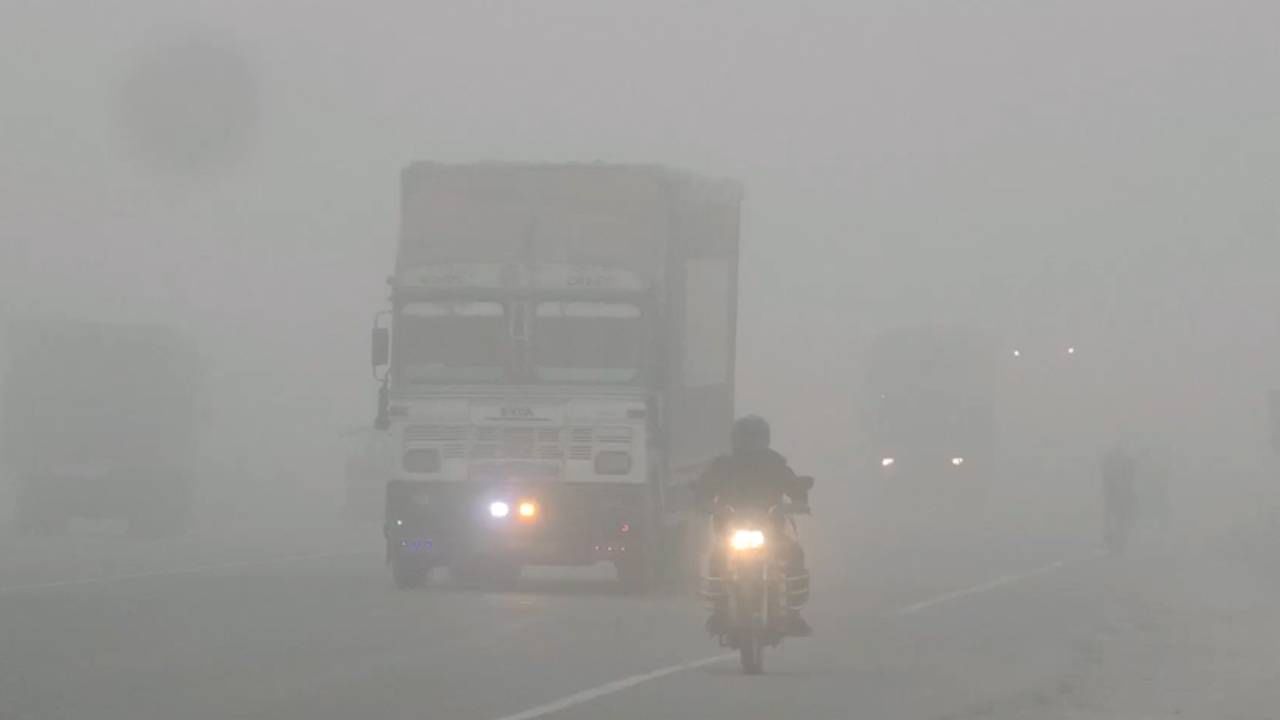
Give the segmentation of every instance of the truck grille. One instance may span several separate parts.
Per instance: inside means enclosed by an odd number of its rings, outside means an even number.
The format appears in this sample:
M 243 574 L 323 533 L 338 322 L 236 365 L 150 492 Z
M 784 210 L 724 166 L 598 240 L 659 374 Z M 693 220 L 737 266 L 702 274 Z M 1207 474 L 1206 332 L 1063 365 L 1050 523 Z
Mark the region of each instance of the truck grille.
M 597 428 L 583 427 L 573 428 L 568 431 L 569 441 L 567 456 L 569 460 L 591 461 L 594 457 L 594 450 L 597 445 L 630 446 L 633 438 L 632 428 L 624 426 L 618 427 L 603 427 Z
M 537 459 L 546 460 L 562 460 L 564 457 L 564 450 L 557 444 L 553 445 L 541 444 L 536 447 L 536 453 Z
M 562 460 L 565 456 L 565 450 L 561 443 L 562 432 L 559 428 L 505 427 L 488 426 L 413 425 L 405 428 L 404 435 L 406 446 L 432 446 L 438 448 L 443 459 L 459 459 L 468 457 L 479 460 L 507 459 L 540 460 Z M 586 459 L 591 458 L 590 431 L 587 427 L 588 438 L 586 451 Z
M 465 426 L 431 425 L 412 425 L 405 428 L 404 433 L 404 439 L 406 443 L 429 443 L 464 442 L 467 438 L 469 428 Z
M 594 434 L 592 428 L 574 428 L 569 431 L 570 441 L 568 452 L 568 458 L 572 460 L 591 460 L 593 456 L 593 448 Z
M 596 429 L 595 434 L 596 441 L 603 444 L 630 444 L 632 439 L 632 432 L 631 428 L 623 426 L 624 427 L 603 427 Z

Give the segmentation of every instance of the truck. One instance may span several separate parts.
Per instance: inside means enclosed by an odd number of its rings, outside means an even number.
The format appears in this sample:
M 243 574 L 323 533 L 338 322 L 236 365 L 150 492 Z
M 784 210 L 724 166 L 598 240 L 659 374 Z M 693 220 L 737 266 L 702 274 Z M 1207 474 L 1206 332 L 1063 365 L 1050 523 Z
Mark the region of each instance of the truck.
M 160 326 L 112 324 L 54 318 L 18 320 L 3 334 L 4 360 L 0 380 L 0 468 L 13 487 L 16 526 L 25 533 L 63 533 L 73 518 L 126 520 L 132 533 L 149 536 L 178 534 L 185 528 L 191 506 L 196 445 L 196 406 L 201 364 L 193 346 L 176 329 Z
M 733 412 L 741 186 L 656 166 L 602 164 L 417 163 L 402 170 L 400 234 L 388 307 L 374 324 L 372 361 L 380 383 L 376 426 L 388 434 L 392 457 L 385 495 L 386 558 L 398 587 L 424 584 L 434 566 L 447 566 L 454 577 L 502 586 L 515 581 L 526 565 L 579 566 L 611 562 L 625 587 L 643 591 L 668 570 L 693 572 L 692 482 L 707 462 L 727 448 Z
M 866 427 L 874 466 L 872 470 L 891 480 L 924 479 L 965 476 L 991 472 L 997 463 L 997 402 L 1001 363 L 999 347 L 988 334 L 965 327 L 928 325 L 897 328 L 878 335 L 871 345 L 865 367 Z

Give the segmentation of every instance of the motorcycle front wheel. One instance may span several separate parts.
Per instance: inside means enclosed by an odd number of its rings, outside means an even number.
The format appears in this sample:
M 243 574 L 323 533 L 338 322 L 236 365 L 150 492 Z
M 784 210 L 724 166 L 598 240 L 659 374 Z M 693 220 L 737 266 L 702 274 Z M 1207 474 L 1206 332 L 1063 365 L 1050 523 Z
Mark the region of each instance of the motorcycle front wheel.
M 739 643 L 740 659 L 743 673 L 749 675 L 757 675 L 763 673 L 763 656 L 764 648 L 758 623 L 753 623 L 751 628 L 741 636 Z

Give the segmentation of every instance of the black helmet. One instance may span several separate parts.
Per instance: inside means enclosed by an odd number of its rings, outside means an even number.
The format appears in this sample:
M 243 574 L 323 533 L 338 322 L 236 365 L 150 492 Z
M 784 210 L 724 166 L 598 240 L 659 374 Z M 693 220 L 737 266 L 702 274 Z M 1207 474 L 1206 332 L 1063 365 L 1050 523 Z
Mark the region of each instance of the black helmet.
M 765 450 L 770 447 L 771 439 L 771 432 L 769 424 L 761 417 L 754 415 L 748 415 L 735 421 L 732 429 L 731 438 L 732 450 L 736 453 Z

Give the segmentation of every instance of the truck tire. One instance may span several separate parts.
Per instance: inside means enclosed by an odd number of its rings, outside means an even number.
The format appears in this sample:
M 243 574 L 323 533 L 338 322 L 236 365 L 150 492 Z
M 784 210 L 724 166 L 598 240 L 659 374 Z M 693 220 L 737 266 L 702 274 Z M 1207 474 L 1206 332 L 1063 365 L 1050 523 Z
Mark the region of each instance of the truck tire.
M 402 590 L 416 589 L 425 585 L 429 577 L 431 568 L 428 563 L 398 556 L 393 556 L 391 562 L 392 574 L 396 587 Z

